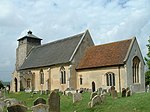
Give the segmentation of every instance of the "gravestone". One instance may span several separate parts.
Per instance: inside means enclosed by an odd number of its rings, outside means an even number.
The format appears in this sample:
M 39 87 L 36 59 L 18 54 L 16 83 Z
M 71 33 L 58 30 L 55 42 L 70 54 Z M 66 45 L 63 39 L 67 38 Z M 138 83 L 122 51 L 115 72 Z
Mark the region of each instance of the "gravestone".
M 98 88 L 97 91 L 98 95 L 101 95 L 102 93 L 102 88 Z
M 103 94 L 101 95 L 100 96 L 102 104 L 103 103 L 105 102 L 106 98 L 107 97 Z
M 127 97 L 131 96 L 131 92 L 128 86 L 126 89 L 126 97 Z
M 1 89 L 0 91 L 0 98 L 4 97 L 3 96 L 3 93 Z
M 90 96 L 90 100 L 95 96 L 98 94 L 96 92 L 92 92 Z
M 7 108 L 8 112 L 27 112 L 27 107 L 23 106 L 25 105 L 21 105 L 17 104 L 19 105 L 15 105 L 8 107 Z
M 122 88 L 122 97 L 126 97 L 126 89 L 124 88 Z
M 146 90 L 146 92 L 150 92 L 150 89 L 149 85 L 147 85 Z
M 6 105 L 6 107 L 9 107 L 10 106 L 19 104 L 19 101 L 14 98 L 9 98 L 5 100 L 4 101 Z
M 38 104 L 32 107 L 33 112 L 49 112 L 49 106 L 44 104 Z
M 116 99 L 118 97 L 117 92 L 116 90 L 111 90 L 111 95 L 113 99 Z
M 5 106 L 5 102 L 4 101 L 0 101 L 0 112 L 3 112 L 3 110 Z
M 48 101 L 49 107 L 49 112 L 60 112 L 60 98 L 59 94 L 54 91 L 50 94 Z
M 96 105 L 101 103 L 101 99 L 99 95 L 97 95 L 93 97 L 91 101 L 91 108 L 95 106 Z
M 82 94 L 80 93 L 77 93 L 73 94 L 73 103 L 77 102 L 81 100 L 82 100 Z
M 68 91 L 67 96 L 73 96 L 71 92 L 69 92 Z
M 46 104 L 46 100 L 42 98 L 37 98 L 34 102 L 34 106 L 41 103 L 42 104 Z
M 130 85 L 130 89 L 129 87 L 130 91 L 130 95 L 132 95 L 134 92 L 134 86 Z
M 107 89 L 102 89 L 102 94 L 106 94 L 107 93 Z

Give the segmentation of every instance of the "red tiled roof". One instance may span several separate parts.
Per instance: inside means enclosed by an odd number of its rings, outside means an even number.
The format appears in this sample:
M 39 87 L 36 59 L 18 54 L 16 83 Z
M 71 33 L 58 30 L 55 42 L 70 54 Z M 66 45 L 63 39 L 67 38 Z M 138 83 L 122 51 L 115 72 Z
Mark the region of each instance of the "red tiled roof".
M 111 43 L 95 46 L 93 46 L 87 49 L 87 50 L 83 58 L 80 62 L 77 68 L 78 69 L 84 69 L 89 68 L 102 67 L 111 66 L 120 65 L 124 64 L 124 60 L 127 53 L 132 40 L 133 39 L 128 39 L 130 40 L 125 40 Z

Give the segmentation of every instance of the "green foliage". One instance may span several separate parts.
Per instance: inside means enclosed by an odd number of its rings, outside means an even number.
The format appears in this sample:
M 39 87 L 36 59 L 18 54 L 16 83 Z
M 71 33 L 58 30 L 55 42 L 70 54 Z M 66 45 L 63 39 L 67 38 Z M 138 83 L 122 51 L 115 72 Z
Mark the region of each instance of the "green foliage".
M 150 85 L 150 71 L 147 71 L 145 74 L 145 83 L 146 85 Z
M 147 63 L 148 70 L 145 74 L 145 83 L 146 85 L 150 84 L 150 39 L 149 37 L 148 44 L 146 45 L 148 49 L 147 57 L 145 57 L 146 65 Z
M 4 86 L 4 84 L 3 86 L 2 81 L 0 81 L 0 89 L 5 87 Z

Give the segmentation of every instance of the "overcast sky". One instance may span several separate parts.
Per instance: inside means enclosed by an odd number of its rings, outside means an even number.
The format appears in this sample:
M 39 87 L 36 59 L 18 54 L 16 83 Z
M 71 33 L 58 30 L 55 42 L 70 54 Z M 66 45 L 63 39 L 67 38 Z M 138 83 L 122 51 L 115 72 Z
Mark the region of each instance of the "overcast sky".
M 27 30 L 32 30 L 33 34 L 43 39 L 42 43 L 46 43 L 55 40 L 70 36 L 84 31 L 88 28 L 96 45 L 99 44 L 111 42 L 130 38 L 136 36 L 140 46 L 143 56 L 146 56 L 147 50 L 146 45 L 148 39 L 150 35 L 150 0 L 0 0 L 0 43 L 1 41 L 0 48 L 0 80 L 7 81 L 11 81 L 11 75 L 14 70 L 15 66 L 16 51 L 17 45 L 17 39 L 20 37 L 26 35 Z

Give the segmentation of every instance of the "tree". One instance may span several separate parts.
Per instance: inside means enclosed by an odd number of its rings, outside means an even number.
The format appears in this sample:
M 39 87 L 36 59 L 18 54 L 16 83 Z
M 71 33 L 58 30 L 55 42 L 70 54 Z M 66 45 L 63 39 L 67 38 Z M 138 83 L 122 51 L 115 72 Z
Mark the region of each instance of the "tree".
M 147 66 L 148 69 L 145 74 L 145 84 L 148 85 L 150 84 L 150 38 L 149 36 L 148 44 L 146 45 L 148 49 L 147 57 L 145 57 L 145 59 Z
M 0 89 L 5 87 L 4 86 L 4 84 L 3 86 L 2 81 L 0 81 Z

